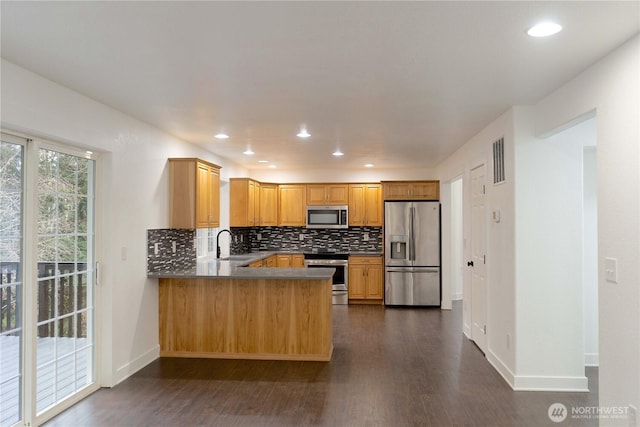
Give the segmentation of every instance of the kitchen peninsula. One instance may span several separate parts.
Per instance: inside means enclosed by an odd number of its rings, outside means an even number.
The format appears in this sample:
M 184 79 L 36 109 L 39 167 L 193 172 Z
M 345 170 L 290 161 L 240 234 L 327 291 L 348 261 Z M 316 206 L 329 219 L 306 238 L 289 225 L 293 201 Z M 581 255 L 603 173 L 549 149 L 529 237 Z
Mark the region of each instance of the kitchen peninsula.
M 268 252 L 221 259 L 209 259 L 199 262 L 191 269 L 150 273 L 149 277 L 159 279 L 159 330 L 160 356 L 173 357 L 285 360 L 330 361 L 333 350 L 332 335 L 332 311 L 331 280 L 334 270 L 330 268 L 313 269 L 297 268 L 251 268 L 246 266 L 269 256 Z

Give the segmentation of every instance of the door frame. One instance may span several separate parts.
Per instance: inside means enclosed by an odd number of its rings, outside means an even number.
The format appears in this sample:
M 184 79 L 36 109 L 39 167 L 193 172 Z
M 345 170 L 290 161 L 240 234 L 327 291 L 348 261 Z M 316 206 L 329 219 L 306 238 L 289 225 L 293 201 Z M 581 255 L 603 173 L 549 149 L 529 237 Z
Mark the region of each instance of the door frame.
M 474 234 L 473 223 L 473 196 L 472 173 L 479 168 L 483 168 L 485 177 L 484 208 L 484 217 L 482 221 L 485 227 L 484 232 L 484 253 L 485 257 L 484 272 L 485 287 L 484 292 L 484 335 L 480 344 L 474 335 L 473 294 L 473 267 L 467 267 L 464 276 L 464 301 L 468 302 L 467 307 L 469 311 L 469 324 L 468 337 L 486 354 L 488 347 L 489 338 L 488 316 L 489 299 L 488 284 L 488 276 L 489 266 L 486 262 L 486 256 L 488 244 L 488 229 L 487 204 L 486 206 L 488 184 L 487 186 L 487 163 L 486 159 L 479 159 L 471 164 L 468 173 L 468 181 L 466 187 L 463 180 L 463 193 L 466 191 L 466 209 L 468 213 L 467 221 L 464 221 L 467 227 L 468 233 L 464 233 L 467 238 L 466 253 L 468 262 L 473 259 Z
M 40 425 L 77 403 L 99 389 L 101 384 L 101 328 L 102 324 L 101 293 L 98 265 L 101 258 L 100 246 L 101 234 L 100 196 L 99 196 L 101 168 L 100 154 L 83 148 L 53 141 L 9 129 L 1 128 L 2 133 L 26 139 L 24 146 L 23 171 L 23 242 L 22 246 L 23 254 L 22 277 L 23 277 L 22 314 L 23 339 L 21 346 L 22 379 L 21 396 L 22 402 L 20 422 L 24 425 Z M 33 284 L 37 282 L 37 271 L 31 267 L 37 263 L 37 217 L 38 195 L 37 183 L 39 151 L 42 148 L 94 160 L 94 282 L 93 335 L 94 339 L 93 360 L 93 383 L 62 400 L 38 415 L 36 404 L 37 335 L 36 331 L 37 317 L 37 293 Z

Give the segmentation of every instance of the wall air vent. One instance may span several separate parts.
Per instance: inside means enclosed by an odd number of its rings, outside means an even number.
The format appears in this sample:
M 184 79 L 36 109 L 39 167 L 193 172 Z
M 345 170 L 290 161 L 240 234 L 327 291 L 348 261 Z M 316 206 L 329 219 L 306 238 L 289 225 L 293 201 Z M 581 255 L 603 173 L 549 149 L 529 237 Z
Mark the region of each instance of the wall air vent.
M 501 138 L 493 143 L 493 180 L 494 184 L 503 183 L 505 180 L 504 149 L 504 138 Z

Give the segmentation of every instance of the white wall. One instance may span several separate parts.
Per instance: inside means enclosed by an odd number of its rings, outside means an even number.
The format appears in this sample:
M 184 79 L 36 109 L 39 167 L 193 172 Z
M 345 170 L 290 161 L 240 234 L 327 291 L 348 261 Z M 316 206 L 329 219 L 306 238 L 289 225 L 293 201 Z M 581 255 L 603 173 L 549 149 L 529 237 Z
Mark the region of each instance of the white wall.
M 463 181 L 461 177 L 451 183 L 451 254 L 452 262 L 452 300 L 459 300 L 463 298 L 463 289 L 464 267 L 467 264 L 464 262 L 463 239 Z
M 598 311 L 598 245 L 597 236 L 598 232 L 597 215 L 597 147 L 586 147 L 583 151 L 583 253 L 583 304 L 585 344 L 585 366 L 599 366 Z M 594 126 L 592 133 L 595 139 L 596 130 Z M 592 123 L 595 125 L 595 118 Z
M 429 168 L 417 169 L 388 170 L 375 168 L 363 170 L 351 170 L 347 168 L 327 170 L 322 169 L 296 170 L 251 170 L 248 177 L 264 182 L 281 183 L 304 182 L 378 182 L 382 180 L 425 180 L 436 179 L 435 169 Z
M 515 389 L 550 389 L 587 390 L 587 380 L 584 374 L 584 357 L 583 220 L 583 171 L 582 164 L 584 147 L 595 145 L 595 122 L 592 118 L 544 140 L 533 137 L 533 108 L 519 109 L 516 122 L 519 136 L 516 140 L 516 208 L 517 214 L 516 233 L 517 333 L 519 345 L 517 351 L 517 373 L 514 385 Z
M 2 89 L 1 106 L 3 127 L 89 149 L 100 154 L 98 185 L 99 202 L 97 227 L 101 237 L 98 255 L 102 265 L 101 306 L 103 310 L 99 317 L 103 350 L 101 354 L 101 383 L 109 387 L 122 380 L 158 356 L 158 323 L 157 280 L 146 279 L 146 229 L 168 227 L 168 171 L 166 165 L 168 157 L 200 157 L 222 166 L 221 176 L 224 181 L 230 176 L 246 175 L 247 171 L 225 160 L 166 134 L 148 125 L 25 70 L 2 59 Z M 220 211 L 228 218 L 228 191 L 223 194 Z M 121 259 L 121 248 L 126 248 L 127 259 Z
M 599 330 L 600 349 L 599 354 L 599 406 L 640 406 L 640 262 L 640 153 L 639 149 L 640 133 L 640 35 L 635 37 L 540 102 L 536 107 L 535 128 L 538 135 L 549 134 L 589 112 L 596 111 L 597 127 L 598 214 Z M 615 284 L 605 281 L 603 265 L 605 257 L 617 258 L 619 283 Z M 619 425 L 628 425 L 628 420 L 620 420 Z M 616 425 L 616 421 L 610 420 L 609 425 Z
M 443 188 L 443 212 L 451 212 L 451 187 L 450 182 L 462 175 L 464 204 L 463 215 L 463 237 L 467 243 L 463 249 L 463 260 L 471 260 L 470 245 L 470 229 L 471 219 L 470 170 L 484 162 L 487 171 L 492 171 L 492 145 L 494 141 L 504 137 L 505 153 L 505 183 L 492 185 L 493 180 L 490 172 L 487 178 L 486 196 L 487 252 L 487 279 L 488 288 L 487 313 L 487 358 L 509 382 L 512 382 L 515 370 L 514 340 L 515 336 L 515 318 L 514 223 L 515 217 L 513 193 L 514 189 L 513 110 L 509 110 L 486 127 L 439 166 L 437 170 L 439 179 L 444 183 Z M 471 333 L 471 311 L 470 298 L 463 298 L 463 323 L 464 333 L 469 337 Z M 452 241 L 443 241 L 443 264 L 452 265 L 451 256 Z M 470 268 L 464 267 L 463 295 L 470 296 Z M 489 223 L 488 216 L 493 209 L 501 209 L 501 223 Z M 443 298 L 452 294 L 452 280 L 443 280 Z M 451 229 L 451 215 L 443 215 L 443 229 Z M 508 348 L 504 338 L 507 334 L 513 338 Z M 442 238 L 451 239 L 450 233 Z
M 640 249 L 640 180 L 639 123 L 640 83 L 640 41 L 636 36 L 532 107 L 515 107 L 489 125 L 437 168 L 438 178 L 447 183 L 460 174 L 464 174 L 465 192 L 464 235 L 469 238 L 469 170 L 480 161 L 490 158 L 490 143 L 504 134 L 506 148 L 507 186 L 503 188 L 489 186 L 487 194 L 488 212 L 499 206 L 502 215 L 501 223 L 489 225 L 487 254 L 488 266 L 487 276 L 489 305 L 487 358 L 513 387 L 520 372 L 541 377 L 550 375 L 547 356 L 537 362 L 532 356 L 548 347 L 548 338 L 534 329 L 534 325 L 518 326 L 528 316 L 538 320 L 547 308 L 547 301 L 537 301 L 532 288 L 520 285 L 516 280 L 515 243 L 519 242 L 519 251 L 528 240 L 515 232 L 515 224 L 529 219 L 527 211 L 521 221 L 521 210 L 528 204 L 526 191 L 536 190 L 526 179 L 548 173 L 547 163 L 539 164 L 535 175 L 525 173 L 517 188 L 520 204 L 515 212 L 516 195 L 511 187 L 515 167 L 528 167 L 529 158 L 522 156 L 517 166 L 513 157 L 515 140 L 526 148 L 533 138 L 551 135 L 596 114 L 598 151 L 597 164 L 599 323 L 599 386 L 600 406 L 638 406 L 640 393 L 640 315 L 639 269 Z M 603 269 L 604 256 L 618 259 L 619 284 L 605 282 Z M 465 333 L 468 333 L 469 315 L 465 298 L 463 318 Z M 468 295 L 469 276 L 467 271 L 464 292 Z M 569 304 L 582 308 L 582 298 Z M 513 348 L 525 359 L 516 361 Z M 562 313 L 552 327 L 565 320 Z M 506 344 L 506 335 L 510 333 L 511 349 Z M 525 306 L 524 311 L 514 312 L 518 295 L 518 310 Z M 530 279 L 519 270 L 517 278 Z M 628 420 L 620 420 L 620 425 L 628 425 Z M 521 335 L 515 336 L 516 324 Z M 526 300 L 527 291 L 533 300 Z M 537 212 L 540 206 L 530 206 Z M 465 259 L 470 256 L 465 247 Z M 549 376 L 551 389 L 554 379 Z M 528 353 L 519 351 L 529 347 Z

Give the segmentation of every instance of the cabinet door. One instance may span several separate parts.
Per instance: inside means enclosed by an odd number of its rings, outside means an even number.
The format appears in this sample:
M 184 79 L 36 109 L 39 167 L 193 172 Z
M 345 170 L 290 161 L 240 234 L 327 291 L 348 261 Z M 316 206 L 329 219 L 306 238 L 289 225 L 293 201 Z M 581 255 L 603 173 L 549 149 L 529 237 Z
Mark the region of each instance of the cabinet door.
M 280 254 L 276 256 L 276 263 L 277 267 L 282 268 L 286 268 L 291 267 L 291 261 L 292 263 L 291 255 L 285 254 Z
M 417 199 L 432 200 L 439 200 L 439 183 L 436 181 L 429 181 L 427 182 L 419 182 L 413 183 L 411 193 L 413 198 Z
M 277 256 L 275 255 L 273 255 L 263 260 L 263 266 L 265 267 L 272 268 L 277 266 Z
M 274 184 L 260 184 L 260 191 L 259 226 L 278 226 L 278 185 Z
M 294 254 L 291 256 L 292 260 L 292 267 L 297 268 L 303 268 L 304 266 L 304 255 L 302 254 Z
M 209 179 L 208 186 L 209 184 L 208 193 L 210 198 L 209 201 L 210 217 L 208 227 L 211 228 L 219 227 L 220 223 L 220 177 L 219 170 L 214 168 L 209 168 Z
M 383 212 L 382 189 L 380 184 L 366 184 L 364 189 L 365 193 L 365 225 L 370 226 L 382 226 L 383 222 Z
M 302 226 L 306 225 L 306 186 L 298 184 L 283 184 L 279 186 L 279 225 L 284 226 Z
M 396 183 L 384 183 L 384 200 L 404 199 L 408 199 L 410 194 L 409 187 L 410 189 L 409 183 L 403 182 Z
M 365 196 L 366 198 L 365 184 L 349 184 L 349 211 L 348 215 L 349 219 L 349 226 L 363 226 L 364 224 L 366 212 L 366 203 Z
M 210 170 L 208 166 L 200 163 L 197 164 L 196 190 L 196 228 L 209 228 L 209 225 L 212 220 L 211 203 L 211 183 Z
M 250 226 L 257 225 L 259 213 L 260 193 L 259 195 L 260 188 L 260 184 L 257 182 L 249 179 L 248 184 L 248 195 L 247 224 Z
M 307 205 L 327 205 L 326 189 L 325 185 L 315 184 L 307 184 L 306 187 L 307 193 L 306 198 L 307 196 Z
M 354 264 L 350 264 L 348 268 L 349 273 L 348 294 L 350 299 L 365 299 L 365 289 L 366 285 L 365 280 L 365 271 L 367 267 L 364 265 Z
M 349 201 L 349 193 L 348 184 L 328 184 L 325 189 L 327 204 L 332 205 L 347 205 Z
M 366 284 L 365 299 L 382 299 L 383 295 L 382 291 L 383 275 L 382 265 L 381 264 L 377 265 L 373 265 L 367 266 L 366 275 L 365 273 L 366 280 Z

